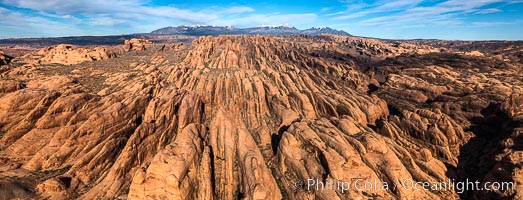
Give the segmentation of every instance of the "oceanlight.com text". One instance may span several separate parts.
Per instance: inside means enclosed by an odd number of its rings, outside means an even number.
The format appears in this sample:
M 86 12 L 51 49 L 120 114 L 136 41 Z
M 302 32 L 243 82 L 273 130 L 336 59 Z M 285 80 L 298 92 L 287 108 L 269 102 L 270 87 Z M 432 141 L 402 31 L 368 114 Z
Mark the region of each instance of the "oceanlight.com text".
M 416 190 L 439 191 L 455 191 L 460 194 L 466 191 L 480 190 L 491 191 L 499 191 L 514 190 L 514 182 L 487 182 L 473 181 L 468 179 L 461 181 L 457 181 L 453 179 L 448 179 L 445 181 L 436 181 L 428 182 L 412 180 L 412 179 L 397 180 L 393 182 L 385 182 L 379 179 L 370 180 L 366 179 L 355 179 L 350 181 L 346 181 L 334 179 L 327 179 L 322 181 L 321 179 L 315 179 L 309 178 L 305 184 L 303 189 L 311 191 L 312 190 L 337 190 L 342 193 L 346 193 L 350 190 L 362 191 L 383 190 L 395 190 L 401 187 L 405 190 L 409 191 Z

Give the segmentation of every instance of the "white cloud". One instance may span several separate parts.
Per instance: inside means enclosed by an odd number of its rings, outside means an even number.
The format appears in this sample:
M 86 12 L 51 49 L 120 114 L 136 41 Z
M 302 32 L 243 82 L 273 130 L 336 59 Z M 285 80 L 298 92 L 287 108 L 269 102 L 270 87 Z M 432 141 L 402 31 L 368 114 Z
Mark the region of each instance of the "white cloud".
M 18 12 L 18 18 L 23 19 L 38 16 L 43 20 L 42 24 L 55 24 L 45 28 L 49 32 L 44 36 L 65 35 L 88 34 L 103 32 L 110 34 L 119 34 L 114 31 L 125 33 L 148 32 L 153 30 L 167 26 L 174 26 L 184 24 L 233 25 L 240 27 L 251 26 L 261 24 L 282 24 L 305 25 L 317 21 L 318 17 L 315 13 L 256 13 L 254 8 L 246 6 L 238 6 L 220 7 L 214 6 L 197 9 L 184 9 L 180 8 L 175 5 L 157 6 L 146 4 L 142 1 L 134 0 L 97 0 L 81 1 L 59 0 L 0 0 L 0 2 L 20 8 L 30 9 L 35 12 L 29 12 L 26 10 Z M 34 27 L 29 27 L 28 22 L 24 21 L 19 25 L 29 28 L 26 30 L 37 29 Z M 87 30 L 83 31 L 68 31 L 67 27 L 71 29 L 79 27 Z M 18 37 L 28 35 L 21 33 Z M 8 33 L 2 33 L 0 37 L 4 36 Z M 54 28 L 56 34 L 48 34 L 53 33 Z M 34 33 L 35 36 L 41 33 Z
M 119 24 L 124 21 L 133 22 L 137 20 L 144 20 L 156 18 L 168 18 L 181 21 L 194 22 L 202 22 L 217 19 L 224 15 L 245 13 L 254 11 L 253 8 L 245 6 L 235 6 L 223 8 L 219 7 L 210 8 L 197 11 L 186 9 L 181 9 L 174 6 L 152 6 L 143 4 L 144 1 L 132 0 L 97 0 L 81 1 L 59 0 L 48 0 L 44 1 L 38 0 L 4 0 L 3 3 L 22 8 L 27 8 L 47 13 L 55 13 L 59 15 L 80 15 L 88 19 L 86 21 L 95 21 L 98 25 L 107 24 L 105 25 Z M 110 21 L 119 23 L 103 22 L 99 20 L 113 18 Z
M 250 12 L 256 11 L 253 8 L 245 6 L 233 6 L 235 7 L 231 7 L 226 9 L 221 13 L 234 14 L 236 14 Z
M 101 17 L 97 18 L 93 18 L 89 20 L 89 22 L 91 25 L 100 26 L 114 26 L 127 23 L 127 21 L 123 20 L 115 19 L 108 17 Z
M 486 14 L 493 13 L 502 12 L 502 10 L 495 8 L 491 8 L 487 9 L 484 9 L 477 12 L 475 13 L 478 14 Z
M 257 25 L 264 24 L 290 24 L 299 26 L 300 25 L 308 25 L 318 20 L 318 16 L 314 13 L 294 14 L 286 14 L 271 13 L 267 14 L 252 14 L 245 16 L 241 17 L 227 18 L 221 18 L 209 21 L 211 24 L 220 25 L 233 25 L 241 27 Z
M 117 11 L 124 11 L 129 8 L 135 7 L 141 5 L 140 1 L 134 0 L 95 0 L 81 1 L 59 0 L 47 0 L 43 1 L 39 0 L 3 0 L 3 3 L 14 6 L 23 8 L 27 8 L 40 11 L 51 11 L 55 12 L 59 14 L 75 14 L 79 13 L 84 14 L 97 14 L 110 12 Z
M 489 23 L 490 19 L 480 20 L 476 23 L 472 23 L 474 15 L 502 12 L 499 8 L 492 8 L 493 3 L 500 3 L 504 5 L 516 3 L 523 3 L 523 0 L 382 0 L 369 1 L 357 0 L 346 1 L 340 0 L 343 6 L 317 8 L 316 12 L 302 13 L 283 13 L 264 10 L 256 10 L 251 7 L 238 5 L 232 6 L 211 6 L 196 9 L 175 4 L 161 6 L 153 5 L 150 0 L 94 0 L 82 1 L 60 0 L 0 0 L 0 3 L 23 9 L 0 8 L 0 25 L 3 29 L 0 33 L 0 37 L 86 35 L 122 34 L 127 33 L 143 33 L 167 26 L 173 26 L 185 24 L 202 24 L 245 27 L 263 24 L 292 24 L 298 27 L 323 26 L 327 25 L 353 32 L 357 26 L 362 30 L 368 30 L 379 26 L 381 30 L 419 27 L 442 27 L 459 25 L 476 26 L 492 26 L 500 23 Z
M 0 33 L 0 37 L 54 36 L 74 35 L 111 34 L 142 32 L 149 32 L 160 27 L 171 25 L 208 22 L 208 21 L 217 20 L 227 15 L 235 15 L 254 11 L 254 9 L 246 6 L 237 6 L 222 8 L 216 7 L 193 11 L 188 9 L 181 9 L 174 6 L 152 6 L 144 5 L 143 1 L 131 0 L 97 0 L 81 1 L 59 0 L 48 0 L 44 1 L 36 0 L 0 0 L 1 3 L 8 4 L 16 7 L 35 10 L 34 12 L 28 11 L 13 11 L 0 7 L 1 19 L 0 23 L 4 28 L 4 32 Z
M 0 26 L 3 30 L 0 33 L 0 38 L 15 37 L 35 37 L 33 36 L 48 37 L 59 36 L 66 33 L 73 35 L 81 35 L 87 32 L 78 28 L 74 25 L 59 22 L 47 19 L 43 17 L 28 16 L 23 14 L 23 13 L 12 11 L 5 9 L 0 9 Z M 96 34 L 96 32 L 92 31 L 88 34 Z
M 420 6 L 423 1 L 417 0 L 396 0 L 381 4 L 377 3 L 363 8 L 359 11 L 349 13 L 333 15 L 332 19 L 336 20 L 357 19 L 367 17 L 363 21 L 362 19 L 361 24 L 372 26 L 380 25 L 389 26 L 404 26 L 402 25 L 417 26 L 444 25 L 457 25 L 463 23 L 463 14 L 483 14 L 495 12 L 500 12 L 501 10 L 493 8 L 489 9 L 480 9 L 486 6 L 496 3 L 509 3 L 509 0 L 449 0 L 429 6 Z M 388 13 L 384 15 L 375 17 L 368 17 L 375 13 Z
M 393 1 L 379 1 L 372 4 L 363 4 L 359 3 L 355 4 L 349 4 L 347 11 L 333 13 L 332 16 L 337 16 L 332 19 L 341 20 L 357 18 L 365 16 L 372 14 L 384 12 L 398 11 L 413 7 L 417 5 L 424 0 L 395 0 Z
M 332 9 L 332 7 L 324 7 L 320 9 L 320 12 L 326 12 Z
M 474 26 L 478 27 L 482 27 L 493 26 L 508 25 L 512 25 L 518 23 L 516 22 L 509 22 L 499 21 L 495 21 L 493 22 L 474 22 L 470 23 Z

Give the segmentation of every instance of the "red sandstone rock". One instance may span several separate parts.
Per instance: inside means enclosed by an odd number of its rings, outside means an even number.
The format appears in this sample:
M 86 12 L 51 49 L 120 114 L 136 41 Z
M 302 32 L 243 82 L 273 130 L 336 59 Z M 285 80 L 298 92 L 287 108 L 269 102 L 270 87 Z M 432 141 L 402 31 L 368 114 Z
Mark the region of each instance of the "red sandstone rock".
M 141 51 L 145 50 L 154 43 L 144 39 L 131 38 L 133 39 L 125 40 L 124 43 L 124 48 L 128 51 Z
M 472 56 L 453 58 L 461 54 L 425 53 L 439 52 L 439 48 L 408 42 L 397 44 L 381 40 L 327 36 L 318 37 L 221 36 L 198 38 L 189 48 L 184 45 L 155 45 L 143 40 L 133 39 L 126 41 L 126 49 L 135 51 L 93 49 L 62 45 L 42 49 L 39 53 L 23 56 L 18 61 L 33 60 L 33 64 L 6 68 L 0 82 L 0 184 L 12 190 L 0 189 L 0 194 L 8 198 L 91 199 L 127 198 L 132 199 L 349 199 L 452 199 L 488 196 L 494 198 L 521 197 L 521 185 L 510 191 L 474 192 L 460 195 L 455 191 L 430 191 L 405 189 L 360 191 L 353 188 L 347 191 L 306 189 L 308 179 L 350 181 L 356 179 L 385 182 L 410 179 L 423 182 L 445 181 L 449 178 L 473 178 L 482 181 L 521 181 L 521 92 L 521 63 L 506 63 L 507 68 L 500 68 L 497 58 Z M 110 59 L 113 51 L 118 52 L 118 58 Z M 72 66 L 54 66 L 49 63 L 67 64 Z M 83 62 L 97 60 L 93 65 Z

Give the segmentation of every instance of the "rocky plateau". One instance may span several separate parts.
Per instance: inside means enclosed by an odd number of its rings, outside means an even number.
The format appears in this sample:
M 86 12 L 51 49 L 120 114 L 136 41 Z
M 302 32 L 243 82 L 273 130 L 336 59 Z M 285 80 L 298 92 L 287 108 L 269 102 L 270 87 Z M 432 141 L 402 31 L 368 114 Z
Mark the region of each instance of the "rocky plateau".
M 0 199 L 439 199 L 523 199 L 523 42 L 397 41 L 333 35 L 305 36 L 222 35 L 200 37 L 189 43 L 155 43 L 142 39 L 130 39 L 118 46 L 79 46 L 64 44 L 46 47 L 14 56 L 3 54 L 14 50 L 7 48 L 0 50 Z M 412 180 L 422 182 L 477 180 L 482 183 L 498 181 L 514 182 L 514 188 L 487 191 L 413 190 L 397 187 L 387 190 L 325 190 L 306 187 L 310 178 L 325 183 L 330 180 L 392 183 L 398 180 Z

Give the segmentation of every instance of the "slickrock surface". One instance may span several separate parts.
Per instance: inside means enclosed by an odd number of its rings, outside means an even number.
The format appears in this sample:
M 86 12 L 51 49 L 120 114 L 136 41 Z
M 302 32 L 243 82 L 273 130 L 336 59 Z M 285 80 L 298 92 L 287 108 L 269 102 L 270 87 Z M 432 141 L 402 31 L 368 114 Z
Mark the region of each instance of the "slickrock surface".
M 15 58 L 39 60 L 31 65 L 10 64 L 0 74 L 0 196 L 10 198 L 88 199 L 398 199 L 523 198 L 522 178 L 523 152 L 523 113 L 522 62 L 505 58 L 516 58 L 519 51 L 509 51 L 502 57 L 491 54 L 492 50 L 471 54 L 443 45 L 384 41 L 372 39 L 323 35 L 318 37 L 300 36 L 277 37 L 269 36 L 235 36 L 201 37 L 190 44 L 152 44 L 142 40 L 129 40 L 122 46 L 107 48 L 83 48 L 61 45 L 44 49 L 37 53 Z M 515 190 L 493 191 L 470 191 L 460 194 L 453 190 L 443 191 L 408 190 L 402 187 L 386 190 L 359 190 L 352 188 L 347 191 L 307 189 L 307 179 L 373 182 L 378 181 L 390 184 L 400 179 L 427 182 L 449 180 L 515 181 Z
M 425 54 L 437 52 L 445 51 L 445 48 L 433 47 L 435 46 L 421 44 L 415 41 L 387 41 L 369 38 L 353 37 L 349 37 L 337 35 L 323 35 L 321 36 L 329 40 L 335 41 L 334 45 L 339 45 L 343 46 L 345 51 L 350 50 L 354 51 L 361 56 L 365 56 L 372 59 L 378 59 L 386 57 L 397 56 L 403 54 Z M 326 49 L 332 49 L 331 47 Z
M 124 48 L 128 51 L 133 51 L 133 50 L 137 51 L 141 51 L 146 50 L 146 48 L 152 45 L 153 43 L 147 40 L 143 39 L 131 38 L 133 39 L 125 40 L 124 43 L 125 47 Z
M 32 64 L 60 64 L 67 65 L 78 64 L 83 62 L 107 59 L 113 56 L 107 50 L 101 47 L 95 47 L 91 49 L 87 49 L 78 47 L 73 45 L 63 44 L 58 45 L 40 49 L 39 51 L 35 53 L 22 56 L 16 60 L 18 62 Z
M 7 65 L 9 63 L 10 59 L 10 57 L 5 55 L 3 51 L 0 51 L 0 66 L 3 65 Z

